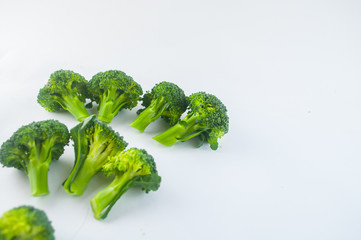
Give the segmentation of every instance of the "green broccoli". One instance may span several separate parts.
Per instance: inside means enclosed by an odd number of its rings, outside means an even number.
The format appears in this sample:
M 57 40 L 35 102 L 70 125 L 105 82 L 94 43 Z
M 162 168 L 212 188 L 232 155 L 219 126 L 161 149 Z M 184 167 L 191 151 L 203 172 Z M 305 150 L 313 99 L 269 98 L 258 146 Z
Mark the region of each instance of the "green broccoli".
M 92 115 L 70 130 L 71 137 L 74 142 L 75 159 L 74 166 L 69 176 L 64 183 L 64 188 L 69 194 L 80 195 L 84 192 L 91 178 L 100 171 L 103 165 L 108 159 L 110 157 L 125 149 L 127 144 L 119 134 L 113 131 L 111 127 L 104 123 L 95 119 L 96 115 Z
M 47 110 L 51 112 L 56 112 L 64 109 L 70 112 L 78 121 L 82 121 L 84 119 L 89 116 L 84 104 L 88 95 L 87 86 L 87 82 L 85 78 L 79 74 L 72 71 L 66 70 L 59 70 L 51 74 L 50 78 L 45 86 L 41 88 L 38 94 L 37 100 L 39 104 Z
M 45 212 L 39 209 L 35 208 L 31 206 L 21 206 L 12 209 L 4 213 L 0 219 L 0 239 L 3 240 L 54 240 L 54 229 Z
M 164 145 L 171 146 L 179 141 L 183 142 L 196 136 L 200 136 L 201 140 L 200 146 L 206 140 L 208 141 L 212 150 L 216 150 L 218 147 L 218 139 L 225 135 L 228 131 L 229 125 L 229 119 L 227 115 L 227 109 L 219 99 L 213 95 L 202 92 L 192 94 L 189 98 L 189 110 L 184 118 L 175 125 L 159 135 L 152 138 Z
M 91 200 L 91 204 L 95 219 L 105 219 L 111 209 L 120 197 L 131 187 L 141 187 L 147 194 L 150 190 L 155 191 L 160 187 L 161 178 L 157 172 L 155 163 L 153 157 L 144 150 L 135 148 L 131 148 L 115 156 L 111 157 L 109 161 L 103 166 L 104 173 L 108 176 L 115 175 L 114 180 L 105 188 L 97 193 Z
M 142 89 L 140 85 L 134 81 L 132 77 L 126 75 L 124 72 L 116 70 L 110 70 L 105 72 L 101 72 L 93 76 L 88 85 L 91 100 L 98 103 L 98 119 L 107 123 L 110 123 L 120 110 L 125 109 L 130 109 L 134 108 L 137 104 L 140 97 L 143 93 Z
M 63 153 L 65 145 L 68 144 L 70 135 L 67 127 L 63 124 L 55 120 L 44 120 L 46 121 L 33 122 L 27 125 L 21 127 L 6 141 L 2 145 L 0 149 L 0 162 L 6 167 L 13 167 L 25 171 L 29 178 L 32 195 L 37 196 L 45 195 L 49 193 L 48 186 L 48 176 L 49 166 L 52 160 L 57 160 Z
M 135 128 L 144 133 L 145 128 L 152 122 L 161 117 L 168 121 L 170 125 L 176 124 L 179 120 L 182 114 L 186 111 L 188 103 L 185 95 L 183 90 L 173 83 L 163 81 L 155 85 L 150 92 L 147 92 L 143 97 L 143 101 L 142 105 L 146 108 L 138 110 L 139 116 L 129 125 Z

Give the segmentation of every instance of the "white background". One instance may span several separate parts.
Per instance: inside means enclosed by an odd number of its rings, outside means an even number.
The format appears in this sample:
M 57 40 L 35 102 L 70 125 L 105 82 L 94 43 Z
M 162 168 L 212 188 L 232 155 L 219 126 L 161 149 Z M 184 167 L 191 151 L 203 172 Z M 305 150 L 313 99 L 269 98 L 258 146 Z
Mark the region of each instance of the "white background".
M 146 194 L 136 189 L 128 191 L 117 203 L 104 222 L 93 219 L 89 199 L 109 182 L 102 174 L 92 180 L 84 196 L 76 197 L 67 195 L 60 185 L 71 170 L 74 158 L 72 146 L 68 146 L 60 160 L 52 164 L 49 173 L 50 196 L 31 198 L 27 177 L 16 169 L 0 168 L 0 214 L 13 207 L 28 203 L 46 211 L 56 230 L 57 239 L 200 239 L 283 239 L 287 240 L 308 239 L 361 239 L 361 146 L 361 1 L 176 1 L 13 1 L 1 0 L 0 8 L 0 142 L 6 141 L 19 126 L 38 120 L 59 119 L 70 128 L 78 124 L 68 113 L 47 113 L 36 101 L 37 93 L 56 69 L 72 69 L 89 79 L 98 72 L 118 68 L 131 76 L 147 91 L 159 81 L 171 81 L 183 88 L 188 95 L 197 91 L 206 91 L 219 97 L 228 108 L 231 131 L 220 140 L 220 150 L 212 151 L 207 145 L 195 149 L 196 140 L 166 148 L 150 138 L 167 128 L 163 121 L 156 121 L 143 134 L 128 126 L 136 116 L 136 109 L 121 111 L 110 125 L 124 137 L 131 147 L 146 148 L 154 157 L 163 180 L 159 191 Z

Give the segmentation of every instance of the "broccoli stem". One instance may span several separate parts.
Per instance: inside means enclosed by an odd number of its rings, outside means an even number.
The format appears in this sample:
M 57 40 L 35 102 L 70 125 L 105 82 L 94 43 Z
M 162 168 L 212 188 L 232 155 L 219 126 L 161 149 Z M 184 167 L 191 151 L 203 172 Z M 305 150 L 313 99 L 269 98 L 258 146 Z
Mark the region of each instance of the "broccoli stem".
M 27 172 L 30 184 L 31 191 L 33 196 L 41 196 L 49 194 L 48 183 L 48 174 L 49 168 L 52 158 L 51 149 L 54 144 L 55 138 L 51 138 L 41 142 L 36 141 L 32 142 L 29 142 L 29 146 L 32 150 L 29 157 L 29 161 L 27 165 Z
M 78 160 L 73 169 L 69 177 L 64 184 L 64 188 L 67 193 L 75 195 L 82 195 L 86 189 L 88 184 L 95 174 L 97 174 L 101 169 L 101 167 L 107 159 L 108 153 L 107 149 L 99 147 L 92 147 L 82 164 L 80 159 Z
M 93 141 L 97 144 L 92 144 L 86 158 L 85 158 L 83 162 L 81 156 L 79 156 L 75 165 L 67 180 L 65 181 L 64 186 L 65 191 L 70 194 L 77 195 L 82 195 L 86 189 L 88 184 L 95 174 L 96 174 L 100 171 L 102 166 L 107 160 L 107 158 L 113 146 L 112 144 L 108 145 L 104 145 L 102 141 Z M 93 135 L 98 137 L 98 134 Z
M 193 114 L 188 114 L 185 118 L 164 132 L 152 138 L 162 144 L 167 146 L 171 146 L 178 142 L 179 141 L 184 141 L 196 136 L 200 134 L 202 131 L 198 125 L 197 122 L 197 116 Z
M 48 178 L 49 164 L 48 162 L 42 163 L 40 163 L 36 160 L 30 160 L 28 165 L 27 172 L 30 184 L 31 192 L 32 196 L 43 196 L 49 194 L 48 183 Z
M 113 181 L 105 188 L 97 193 L 90 201 L 93 212 L 96 219 L 102 219 L 106 218 L 109 212 L 116 202 L 128 189 L 133 181 L 131 181 L 134 176 L 134 172 L 126 172 L 121 175 L 116 175 Z
M 63 97 L 57 99 L 60 101 L 58 101 L 61 106 L 66 110 L 70 112 L 78 121 L 82 121 L 86 118 L 90 116 L 85 107 L 84 103 L 79 100 L 78 96 L 61 96 Z
M 114 90 L 108 90 L 108 93 L 102 95 L 99 106 L 98 107 L 98 119 L 104 122 L 109 123 L 113 120 L 112 119 L 116 116 L 119 111 L 126 103 L 126 98 L 123 94 L 119 96 Z
M 86 189 L 88 185 L 88 184 L 92 178 L 98 171 L 96 171 L 92 165 L 92 161 L 89 161 L 85 160 L 83 165 L 79 170 L 74 178 L 72 182 L 66 182 L 66 188 L 64 183 L 64 187 L 65 189 L 69 194 L 76 195 L 82 195 Z
M 141 112 L 138 116 L 130 125 L 131 126 L 137 129 L 142 132 L 144 132 L 145 128 L 152 122 L 159 118 L 162 114 L 169 104 L 165 103 L 165 101 L 161 100 L 153 100 L 150 105 Z

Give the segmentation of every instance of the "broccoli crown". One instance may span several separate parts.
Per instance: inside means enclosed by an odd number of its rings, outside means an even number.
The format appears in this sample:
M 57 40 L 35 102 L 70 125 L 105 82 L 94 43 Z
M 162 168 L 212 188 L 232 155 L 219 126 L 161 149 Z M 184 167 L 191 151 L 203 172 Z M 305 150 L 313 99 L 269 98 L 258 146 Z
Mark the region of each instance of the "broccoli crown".
M 108 162 L 103 165 L 103 171 L 106 176 L 116 175 L 117 176 L 127 176 L 131 181 L 133 186 L 137 186 L 141 187 L 147 194 L 150 190 L 155 191 L 159 188 L 161 179 L 157 172 L 156 165 L 154 159 L 146 150 L 142 149 L 135 148 L 131 148 L 118 154 L 110 158 Z
M 110 157 L 125 149 L 128 144 L 123 138 L 108 125 L 100 121 L 96 120 L 96 116 L 92 115 L 84 120 L 84 121 L 70 130 L 71 136 L 74 142 L 75 160 L 74 166 L 67 180 L 65 181 L 64 186 L 65 190 L 70 194 L 82 195 L 88 183 L 94 175 L 100 171 L 103 165 L 108 159 Z
M 52 73 L 48 81 L 44 87 L 40 89 L 37 100 L 40 105 L 50 112 L 55 112 L 64 109 L 68 110 L 69 106 L 68 99 L 66 98 L 77 98 L 80 102 L 85 103 L 85 101 L 88 96 L 87 85 L 87 81 L 84 77 L 79 74 L 69 70 L 59 70 Z
M 162 109 L 161 117 L 168 121 L 173 126 L 179 119 L 182 114 L 186 111 L 188 104 L 187 98 L 185 95 L 183 90 L 175 84 L 168 82 L 164 81 L 155 85 L 150 92 L 148 91 L 144 94 L 143 99 L 142 105 L 146 108 L 150 106 L 151 104 L 162 105 L 162 107 L 157 107 Z M 139 110 L 138 113 L 142 112 L 144 110 Z
M 101 105 L 104 101 L 116 101 L 119 96 L 123 95 L 125 103 L 118 111 L 122 109 L 131 109 L 135 107 L 140 97 L 143 93 L 141 86 L 130 77 L 123 72 L 118 70 L 111 70 L 102 72 L 95 74 L 89 82 L 89 90 L 91 99 Z
M 103 170 L 106 176 L 110 176 L 114 174 L 124 174 L 124 172 L 130 171 L 136 176 L 141 176 L 150 174 L 157 173 L 156 166 L 153 157 L 147 153 L 144 149 L 131 148 L 125 151 L 124 151 L 117 155 L 110 158 L 108 162 L 103 165 Z
M 8 140 L 3 143 L 0 149 L 0 162 L 7 167 L 14 167 L 18 169 L 27 171 L 29 160 L 37 155 L 39 156 L 43 155 L 45 159 L 50 156 L 52 160 L 57 160 L 63 154 L 65 145 L 68 144 L 70 135 L 67 126 L 56 120 L 46 120 L 44 121 L 33 122 L 19 128 Z
M 5 240 L 12 240 L 16 239 L 23 240 L 54 240 L 54 230 L 47 216 L 44 211 L 38 209 L 31 206 L 19 206 L 21 207 L 14 208 L 4 213 L 0 219 L 0 239 Z
M 92 150 L 96 147 L 99 154 L 106 153 L 108 154 L 113 153 L 117 153 L 125 149 L 128 144 L 129 143 L 125 142 L 123 136 L 120 136 L 118 132 L 116 132 L 107 124 L 101 121 L 95 120 L 96 115 L 92 115 L 83 122 L 71 129 L 71 137 L 74 141 L 76 147 L 82 147 L 82 151 L 87 151 L 87 153 Z M 79 146 L 78 143 L 82 143 L 82 146 Z
M 209 137 L 213 137 L 220 138 L 228 132 L 229 126 L 229 119 L 227 114 L 227 110 L 224 104 L 215 96 L 211 94 L 208 94 L 204 92 L 199 92 L 193 94 L 189 96 L 189 102 L 190 115 L 197 115 L 197 122 L 201 129 L 202 128 L 208 129 L 207 133 Z

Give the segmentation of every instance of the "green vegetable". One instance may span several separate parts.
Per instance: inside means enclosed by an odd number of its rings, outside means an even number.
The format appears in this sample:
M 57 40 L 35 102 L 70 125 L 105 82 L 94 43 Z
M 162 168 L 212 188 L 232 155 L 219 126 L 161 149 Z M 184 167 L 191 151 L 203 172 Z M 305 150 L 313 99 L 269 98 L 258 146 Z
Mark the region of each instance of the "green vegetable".
M 138 186 L 142 188 L 147 194 L 150 190 L 155 191 L 160 187 L 161 178 L 157 172 L 155 163 L 153 157 L 144 150 L 133 148 L 130 149 L 110 158 L 110 159 L 103 167 L 104 173 L 108 176 L 115 175 L 114 180 L 104 189 L 98 192 L 91 200 L 91 204 L 95 219 L 105 219 L 111 209 L 118 200 L 129 188 Z
M 28 176 L 30 183 L 31 191 L 33 196 L 39 196 L 49 194 L 48 185 L 48 174 L 49 166 L 52 160 L 57 160 L 63 153 L 65 145 L 67 145 L 69 141 L 69 131 L 65 125 L 55 120 L 44 120 L 46 121 L 33 122 L 27 125 L 21 127 L 6 141 L 2 145 L 0 149 L 0 161 L 4 167 L 13 167 L 24 171 Z
M 171 146 L 179 141 L 183 142 L 194 137 L 198 136 L 202 139 L 200 145 L 202 145 L 204 141 L 208 141 L 212 150 L 217 150 L 218 146 L 218 140 L 228 132 L 229 124 L 229 119 L 227 115 L 227 109 L 219 99 L 213 95 L 202 92 L 192 94 L 189 98 L 189 110 L 187 113 L 186 117 L 164 132 L 159 135 L 154 137 L 155 140 L 167 146 Z
M 84 192 L 91 178 L 100 171 L 104 163 L 107 162 L 109 157 L 119 153 L 126 148 L 127 144 L 119 134 L 113 131 L 111 127 L 104 123 L 95 119 L 96 115 L 92 115 L 70 130 L 71 137 L 74 142 L 75 159 L 74 166 L 69 176 L 64 183 L 64 188 L 69 194 L 80 195 Z
M 84 77 L 79 74 L 72 71 L 66 70 L 59 70 L 51 74 L 50 78 L 47 83 L 39 92 L 37 100 L 39 104 L 47 110 L 51 112 L 55 112 L 59 111 L 63 109 L 69 111 L 78 121 L 82 121 L 84 119 L 89 116 L 84 104 L 88 95 L 87 86 L 87 82 Z
M 44 211 L 35 208 L 31 206 L 19 206 L 21 207 L 14 208 L 4 213 L 0 219 L 0 239 L 3 240 L 54 240 L 54 230 L 47 216 Z
M 172 125 L 178 122 L 180 117 L 185 111 L 188 105 L 186 95 L 185 97 L 184 91 L 175 84 L 168 82 L 163 81 L 155 85 L 150 92 L 147 92 L 143 97 L 143 102 L 142 104 L 145 108 L 138 111 L 139 115 L 130 125 L 135 128 L 144 133 L 145 128 L 152 122 L 161 117 L 168 121 Z
M 92 78 L 89 82 L 89 88 L 90 96 L 91 100 L 98 103 L 98 119 L 107 123 L 110 123 L 115 116 L 123 109 L 130 109 L 134 108 L 137 104 L 140 97 L 143 94 L 141 86 L 132 79 L 132 77 L 126 75 L 124 72 L 116 70 L 110 70 L 105 72 L 101 72 L 92 77 Z

